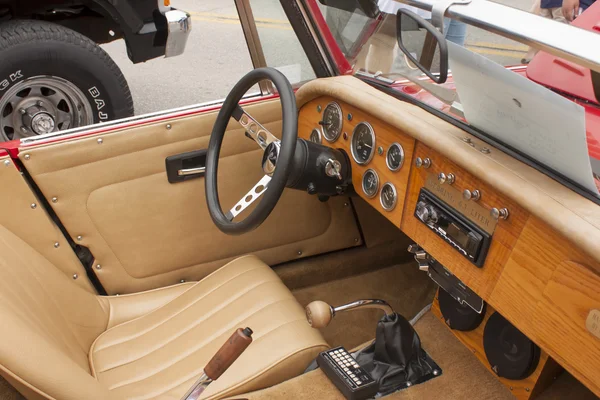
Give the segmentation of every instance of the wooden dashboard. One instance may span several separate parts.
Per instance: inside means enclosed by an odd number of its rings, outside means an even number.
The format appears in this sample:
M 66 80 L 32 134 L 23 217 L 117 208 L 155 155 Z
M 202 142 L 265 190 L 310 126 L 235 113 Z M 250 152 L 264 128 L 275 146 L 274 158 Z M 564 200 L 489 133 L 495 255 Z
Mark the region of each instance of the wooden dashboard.
M 374 116 L 372 111 L 362 109 L 330 96 L 320 95 L 303 102 L 299 116 L 299 136 L 308 140 L 313 129 L 321 129 L 322 111 L 329 103 L 335 102 L 341 106 L 343 118 L 342 132 L 334 142 L 322 140 L 322 144 L 343 150 L 350 155 L 352 133 L 357 124 L 366 121 L 371 125 L 375 134 L 374 157 L 362 166 L 352 160 L 352 180 L 358 194 L 454 274 L 591 390 L 600 396 L 600 295 L 600 263 L 579 249 L 577 245 L 495 188 L 495 182 L 479 179 L 452 160 L 418 140 L 412 135 Z M 419 194 L 424 187 L 462 213 L 466 218 L 491 234 L 491 244 L 483 267 L 479 269 L 414 216 Z M 395 208 L 389 212 L 383 208 L 378 194 L 370 199 L 361 189 L 363 175 L 370 168 L 379 176 L 380 186 L 389 181 L 395 186 L 398 198 Z M 386 164 L 386 151 L 393 142 L 403 146 L 405 159 L 401 168 L 393 173 Z M 480 200 L 465 200 L 462 195 L 464 190 L 479 191 Z M 490 213 L 493 208 L 508 211 L 508 219 L 494 218 Z M 437 180 L 441 173 L 454 176 L 454 182 Z M 428 167 L 423 163 L 427 159 L 431 161 Z

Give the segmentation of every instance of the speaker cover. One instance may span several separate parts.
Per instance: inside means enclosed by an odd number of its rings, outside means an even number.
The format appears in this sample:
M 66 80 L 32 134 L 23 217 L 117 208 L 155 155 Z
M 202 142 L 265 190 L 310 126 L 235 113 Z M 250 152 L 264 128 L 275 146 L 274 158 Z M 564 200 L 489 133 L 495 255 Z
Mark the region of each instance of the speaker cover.
M 524 379 L 531 375 L 538 366 L 540 355 L 540 348 L 509 322 L 499 313 L 495 312 L 489 319 L 485 327 L 483 341 L 486 356 L 493 370 L 498 376 L 514 380 L 519 380 Z
M 443 289 L 441 286 L 438 295 L 438 300 L 441 312 L 447 325 L 453 330 L 466 331 L 470 331 L 475 329 L 480 325 L 484 318 L 486 310 L 486 306 L 485 302 L 481 313 L 478 313 L 469 306 L 465 304 L 461 304 Z

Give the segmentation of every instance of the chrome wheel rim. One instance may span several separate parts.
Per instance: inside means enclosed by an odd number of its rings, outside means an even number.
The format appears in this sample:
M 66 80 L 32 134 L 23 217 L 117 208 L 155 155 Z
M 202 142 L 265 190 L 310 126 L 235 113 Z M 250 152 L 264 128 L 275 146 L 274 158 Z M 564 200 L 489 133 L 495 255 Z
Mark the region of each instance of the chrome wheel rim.
M 27 79 L 10 88 L 0 100 L 0 140 L 5 141 L 25 138 L 83 126 L 93 123 L 93 114 L 91 105 L 82 91 L 70 82 L 62 78 L 51 76 L 35 76 Z

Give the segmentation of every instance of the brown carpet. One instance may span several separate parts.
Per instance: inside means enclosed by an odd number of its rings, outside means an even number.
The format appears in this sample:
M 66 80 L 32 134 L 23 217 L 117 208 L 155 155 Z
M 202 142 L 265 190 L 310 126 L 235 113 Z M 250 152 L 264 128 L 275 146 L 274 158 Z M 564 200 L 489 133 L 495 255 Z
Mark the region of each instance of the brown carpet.
M 23 396 L 21 396 L 19 392 L 17 392 L 1 375 L 0 377 L 0 400 L 25 400 Z
M 509 390 L 503 385 L 479 362 L 475 356 L 454 337 L 444 324 L 431 313 L 427 313 L 414 325 L 422 340 L 423 346 L 443 370 L 443 375 L 419 385 L 388 395 L 384 399 L 395 400 L 426 400 L 433 399 L 456 400 L 515 400 Z M 273 387 L 241 396 L 250 400 L 292 399 L 319 400 L 344 400 L 343 396 L 320 370 L 316 370 Z M 562 400 L 566 399 L 589 400 L 598 399 L 594 395 L 568 374 L 564 373 L 543 393 L 536 399 L 541 400 Z
M 412 260 L 404 264 L 376 270 L 371 272 L 350 277 L 293 291 L 299 302 L 304 306 L 315 300 L 321 300 L 335 306 L 361 299 L 378 298 L 386 301 L 399 313 L 410 319 L 424 307 L 432 301 L 435 290 L 435 286 L 425 273 L 418 269 L 415 262 Z M 322 331 L 323 336 L 332 347 L 342 345 L 350 349 L 374 338 L 377 321 L 383 316 L 382 311 L 369 309 L 347 312 L 338 314 L 327 328 Z

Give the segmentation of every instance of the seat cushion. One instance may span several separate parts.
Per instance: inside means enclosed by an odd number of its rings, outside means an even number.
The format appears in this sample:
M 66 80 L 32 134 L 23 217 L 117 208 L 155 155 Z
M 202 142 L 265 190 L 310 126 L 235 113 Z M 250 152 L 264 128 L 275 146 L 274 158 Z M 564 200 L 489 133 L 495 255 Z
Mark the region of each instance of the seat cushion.
M 254 256 L 246 256 L 233 261 L 202 280 L 165 305 L 141 317 L 111 328 L 97 338 L 90 351 L 90 367 L 95 378 L 112 392 L 115 398 L 140 399 L 180 399 L 202 373 L 205 365 L 236 328 L 249 326 L 254 332 L 253 342 L 237 361 L 215 382 L 204 392 L 202 398 L 220 398 L 270 386 L 300 374 L 315 357 L 328 346 L 318 331 L 309 326 L 303 309 L 271 268 Z

